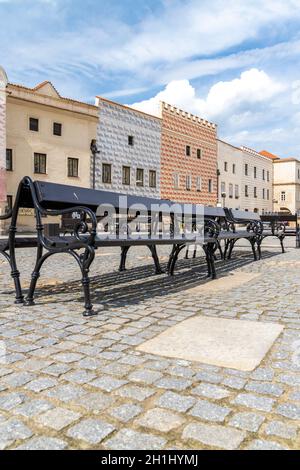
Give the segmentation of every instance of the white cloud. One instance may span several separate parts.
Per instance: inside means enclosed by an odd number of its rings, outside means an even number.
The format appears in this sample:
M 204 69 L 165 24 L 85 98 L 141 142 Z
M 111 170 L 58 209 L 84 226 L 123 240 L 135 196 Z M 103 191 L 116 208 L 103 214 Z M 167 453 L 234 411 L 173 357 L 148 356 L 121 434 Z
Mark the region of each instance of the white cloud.
M 217 120 L 225 115 L 233 115 L 239 112 L 245 111 L 245 108 L 249 109 L 269 100 L 284 90 L 285 86 L 269 77 L 264 71 L 253 68 L 241 73 L 240 77 L 234 79 L 230 81 L 221 81 L 213 85 L 204 99 L 198 96 L 194 87 L 186 80 L 171 81 L 164 89 L 155 96 L 147 100 L 130 105 L 137 109 L 153 114 L 157 115 L 159 101 L 164 101 L 205 118 Z

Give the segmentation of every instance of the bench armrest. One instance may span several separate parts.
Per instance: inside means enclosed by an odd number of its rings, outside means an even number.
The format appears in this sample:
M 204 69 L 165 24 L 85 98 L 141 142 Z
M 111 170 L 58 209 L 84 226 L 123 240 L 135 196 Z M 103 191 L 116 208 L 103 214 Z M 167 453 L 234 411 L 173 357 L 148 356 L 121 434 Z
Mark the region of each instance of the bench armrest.
M 12 216 L 12 210 L 9 210 L 8 212 L 2 215 L 0 215 L 0 220 L 6 220 L 11 218 Z
M 209 235 L 210 237 L 217 238 L 220 232 L 220 228 L 219 224 L 215 221 L 211 219 L 206 219 L 204 222 L 204 227 L 205 233 Z
M 89 208 L 84 206 L 76 206 L 65 209 L 57 210 L 49 209 L 45 209 L 39 205 L 39 209 L 41 216 L 56 216 L 63 215 L 69 213 L 76 212 L 80 212 L 83 216 L 74 227 L 74 235 L 78 241 L 83 241 L 89 244 L 93 244 L 94 242 L 97 230 L 97 221 L 95 213 Z M 87 215 L 91 221 L 91 229 L 89 230 L 86 220 Z M 85 234 L 89 232 L 89 237 L 84 236 L 84 241 L 81 237 L 81 234 Z

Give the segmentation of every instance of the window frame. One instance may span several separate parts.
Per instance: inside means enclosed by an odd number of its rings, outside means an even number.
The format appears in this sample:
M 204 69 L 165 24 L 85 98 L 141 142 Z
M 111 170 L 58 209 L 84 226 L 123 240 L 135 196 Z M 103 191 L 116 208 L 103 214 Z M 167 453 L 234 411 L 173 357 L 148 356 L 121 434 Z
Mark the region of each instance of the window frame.
M 152 188 L 156 188 L 157 186 L 157 174 L 156 170 L 151 170 L 150 168 L 149 173 L 149 187 Z M 153 175 L 154 177 L 154 185 L 153 182 Z
M 102 183 L 105 184 L 111 184 L 112 180 L 112 164 L 104 162 L 102 164 Z M 109 177 L 107 181 L 106 182 L 106 178 L 104 178 L 106 174 L 106 169 L 109 169 Z
M 47 174 L 47 154 L 45 153 L 38 152 L 34 152 L 34 174 Z M 43 166 L 41 163 L 41 157 L 44 157 L 44 170 L 46 171 L 41 171 L 41 167 Z M 38 170 L 38 171 L 35 170 L 39 169 Z
M 75 157 L 68 157 L 67 161 L 68 171 L 68 177 L 77 178 L 79 177 L 79 159 Z M 74 172 L 78 174 L 75 174 L 70 174 L 70 169 L 72 166 L 72 173 L 73 173 L 73 169 L 74 169 L 73 165 L 76 161 L 76 172 Z M 71 162 L 71 166 L 70 164 Z
M 142 168 L 136 168 L 136 186 L 140 187 L 144 187 L 144 169 Z M 142 178 L 139 178 L 138 176 L 138 172 L 141 172 Z
M 53 135 L 59 137 L 57 136 L 61 137 L 62 135 L 62 123 L 57 122 L 53 122 L 53 127 L 52 132 L 53 130 Z M 55 132 L 56 126 L 60 126 L 59 129 L 60 129 L 59 133 L 57 133 Z
M 39 118 L 34 117 L 30 116 L 29 117 L 29 131 L 34 132 L 39 132 Z M 37 127 L 36 129 L 32 128 L 32 123 L 35 122 L 37 123 Z
M 128 135 L 128 146 L 133 147 L 134 145 L 134 136 L 132 135 Z
M 13 149 L 11 148 L 6 148 L 6 171 L 13 171 Z M 8 160 L 8 152 L 10 152 L 10 159 Z M 10 162 L 9 168 L 8 165 L 8 161 Z
M 123 165 L 122 168 L 122 184 L 128 186 L 130 186 L 131 180 L 131 167 L 127 165 Z M 128 176 L 129 173 L 129 176 L 128 181 L 126 177 L 127 176 Z M 128 170 L 128 174 L 126 176 L 126 171 Z

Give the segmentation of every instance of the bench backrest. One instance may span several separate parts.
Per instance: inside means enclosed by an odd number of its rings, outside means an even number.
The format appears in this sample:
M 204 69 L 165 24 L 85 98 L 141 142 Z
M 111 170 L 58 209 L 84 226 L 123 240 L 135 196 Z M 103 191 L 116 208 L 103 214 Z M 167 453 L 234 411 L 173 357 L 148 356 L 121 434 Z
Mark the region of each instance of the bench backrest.
M 264 222 L 276 223 L 279 222 L 297 222 L 297 214 L 285 214 L 281 213 L 283 214 L 267 214 L 261 215 L 261 220 Z
M 230 217 L 234 220 L 242 222 L 258 221 L 262 220 L 261 219 L 259 214 L 255 212 L 239 210 L 235 209 L 228 209 L 229 218 Z

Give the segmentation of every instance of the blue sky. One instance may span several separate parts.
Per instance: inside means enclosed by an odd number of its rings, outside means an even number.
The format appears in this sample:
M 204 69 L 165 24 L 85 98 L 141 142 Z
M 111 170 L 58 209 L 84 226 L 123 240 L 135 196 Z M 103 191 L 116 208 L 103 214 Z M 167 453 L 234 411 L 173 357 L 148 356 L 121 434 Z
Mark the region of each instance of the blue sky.
M 0 64 L 6 69 L 10 82 L 33 86 L 44 80 L 51 80 L 62 95 L 92 102 L 97 94 L 151 112 L 155 112 L 159 98 L 217 123 L 220 137 L 236 145 L 246 145 L 258 150 L 267 149 L 281 156 L 300 156 L 300 0 L 87 0 L 0 0 Z

